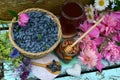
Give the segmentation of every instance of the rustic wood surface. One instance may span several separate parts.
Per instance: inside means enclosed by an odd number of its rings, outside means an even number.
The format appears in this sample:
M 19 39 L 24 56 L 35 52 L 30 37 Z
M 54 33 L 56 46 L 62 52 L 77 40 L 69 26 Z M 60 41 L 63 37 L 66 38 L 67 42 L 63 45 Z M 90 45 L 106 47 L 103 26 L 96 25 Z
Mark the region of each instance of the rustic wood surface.
M 12 10 L 17 12 L 17 13 L 25 9 L 30 8 L 36 7 L 45 9 L 50 11 L 57 15 L 59 15 L 61 6 L 62 5 L 64 1 L 67 1 L 65 0 L 0 0 L 0 19 L 4 19 L 7 20 L 12 18 L 12 17 L 8 12 L 8 10 Z M 92 3 L 94 0 L 73 0 L 76 1 L 80 1 L 83 5 Z

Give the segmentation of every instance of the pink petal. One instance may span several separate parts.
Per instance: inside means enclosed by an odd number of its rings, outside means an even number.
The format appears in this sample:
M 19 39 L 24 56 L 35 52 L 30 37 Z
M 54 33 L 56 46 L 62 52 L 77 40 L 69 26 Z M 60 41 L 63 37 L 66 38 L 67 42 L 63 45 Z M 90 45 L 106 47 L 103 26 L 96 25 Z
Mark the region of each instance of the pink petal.
M 101 71 L 104 66 L 105 65 L 101 62 L 102 58 L 102 54 L 98 53 L 97 54 L 98 58 L 97 65 L 95 66 L 101 73 Z
M 111 12 L 111 16 L 112 15 L 116 18 L 120 18 L 120 11 L 115 11 L 117 12 Z
M 98 61 L 97 65 L 96 66 L 96 67 L 101 73 L 103 66 L 104 68 L 104 64 L 102 63 L 101 62 L 101 61 Z
M 28 24 L 29 16 L 26 14 L 24 13 L 19 15 L 19 20 L 18 24 L 21 26 L 26 26 L 27 22 Z
M 112 39 L 115 41 L 120 42 L 120 34 L 116 34 Z
M 100 23 L 100 24 L 97 25 L 98 30 L 99 28 L 100 33 L 104 31 L 105 29 L 105 25 L 104 25 Z
M 105 55 L 106 59 L 109 61 L 111 61 L 111 55 Z
M 89 29 L 89 25 L 87 21 L 83 21 L 85 22 L 82 24 L 81 23 L 79 27 L 83 32 L 87 31 L 88 27 Z
M 89 34 L 90 37 L 93 38 L 98 38 L 100 33 L 101 32 L 97 29 L 99 28 L 94 28 Z
M 94 42 L 95 42 L 97 46 L 101 45 L 101 43 L 106 39 L 104 37 L 100 37 L 95 39 L 94 38 Z
M 85 20 L 83 24 L 80 24 L 79 28 L 84 32 L 85 32 L 94 24 L 90 23 L 89 23 L 86 21 Z M 93 38 L 97 38 L 98 37 L 100 32 L 98 28 L 97 27 L 93 29 L 89 34 L 90 37 Z

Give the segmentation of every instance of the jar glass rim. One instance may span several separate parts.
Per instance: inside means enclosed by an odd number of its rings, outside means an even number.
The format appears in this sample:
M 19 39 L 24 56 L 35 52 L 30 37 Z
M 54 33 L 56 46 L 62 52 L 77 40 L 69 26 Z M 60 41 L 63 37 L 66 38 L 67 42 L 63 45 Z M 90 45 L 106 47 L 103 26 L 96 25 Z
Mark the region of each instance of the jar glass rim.
M 79 2 L 71 1 L 68 1 L 64 2 L 64 3 L 62 7 L 62 10 L 61 14 L 67 19 L 72 20 L 77 20 L 83 18 L 84 14 L 84 10 L 83 5 Z M 76 3 L 79 7 L 80 5 L 80 7 L 82 10 L 82 14 L 80 16 L 76 17 L 72 17 L 66 14 L 63 9 L 64 8 L 66 4 L 68 4 L 69 3 Z

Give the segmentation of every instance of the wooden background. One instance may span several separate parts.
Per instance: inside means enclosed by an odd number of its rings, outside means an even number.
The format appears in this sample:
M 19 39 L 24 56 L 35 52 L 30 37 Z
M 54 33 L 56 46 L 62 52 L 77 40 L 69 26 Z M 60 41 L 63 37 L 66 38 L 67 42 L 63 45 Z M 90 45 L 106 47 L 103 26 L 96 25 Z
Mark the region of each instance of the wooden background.
M 7 20 L 12 18 L 12 17 L 8 12 L 8 10 L 12 10 L 17 12 L 17 13 L 25 9 L 30 8 L 36 7 L 45 9 L 50 11 L 57 15 L 59 15 L 61 7 L 61 5 L 62 5 L 64 1 L 67 1 L 65 0 L 0 0 L 0 19 L 4 19 Z M 84 5 L 89 4 L 94 2 L 94 0 L 75 0 L 73 1 L 78 1 L 82 3 Z

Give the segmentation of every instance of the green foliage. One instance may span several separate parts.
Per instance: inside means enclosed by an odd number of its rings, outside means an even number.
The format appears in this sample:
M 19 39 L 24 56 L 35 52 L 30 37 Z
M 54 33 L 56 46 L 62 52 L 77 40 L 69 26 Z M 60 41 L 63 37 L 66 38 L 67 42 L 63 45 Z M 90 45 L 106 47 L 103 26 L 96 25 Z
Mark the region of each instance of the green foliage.
M 12 10 L 8 10 L 9 14 L 14 17 L 16 17 L 17 20 L 18 18 L 18 13 Z
M 1 59 L 5 59 L 9 57 L 9 55 L 8 55 L 11 51 L 12 50 L 12 46 L 9 42 L 8 37 L 7 33 L 8 35 L 7 31 L 6 33 L 1 33 L 0 38 L 0 55 Z
M 12 52 L 13 47 L 10 42 L 8 36 L 8 32 L 2 33 L 1 31 L 0 33 L 0 60 L 4 60 L 2 61 L 6 60 L 11 62 L 14 63 L 14 64 L 16 67 L 20 65 L 18 64 L 22 62 L 22 60 L 23 56 L 21 55 L 17 58 L 11 58 L 10 56 L 11 50 Z
M 120 0 L 115 0 L 115 4 L 116 6 L 112 9 L 115 11 L 116 11 L 120 10 Z
M 0 19 L 0 26 L 1 24 L 3 29 L 6 27 L 8 27 L 8 23 L 9 23 L 12 21 L 8 21 Z M 16 20 L 18 20 L 18 13 L 16 13 L 16 12 L 12 10 L 8 10 L 8 12 L 12 17 L 16 17 Z
M 38 39 L 41 40 L 42 39 L 42 35 L 40 34 L 38 34 Z
M 116 42 L 117 45 L 120 46 L 120 42 Z

